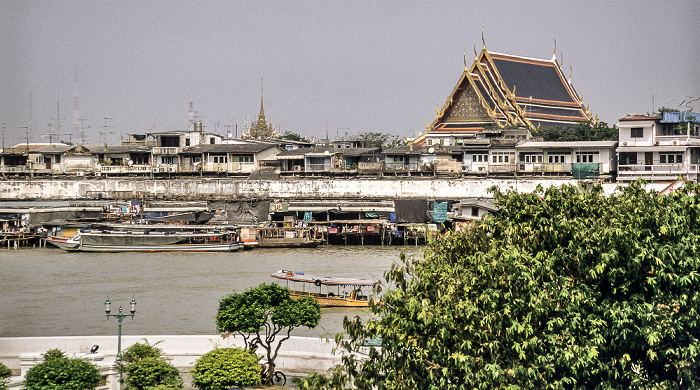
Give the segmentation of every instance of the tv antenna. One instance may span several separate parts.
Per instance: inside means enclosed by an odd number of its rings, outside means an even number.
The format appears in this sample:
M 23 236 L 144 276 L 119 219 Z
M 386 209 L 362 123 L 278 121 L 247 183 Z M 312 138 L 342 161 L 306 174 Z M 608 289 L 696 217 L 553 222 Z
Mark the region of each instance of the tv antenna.
M 113 119 L 113 118 L 108 117 L 104 117 L 104 124 L 103 129 L 100 133 L 103 139 L 103 143 L 106 147 L 107 143 L 106 138 L 107 134 L 114 134 L 114 132 L 107 131 L 108 128 L 112 126 L 108 126 L 107 121 Z

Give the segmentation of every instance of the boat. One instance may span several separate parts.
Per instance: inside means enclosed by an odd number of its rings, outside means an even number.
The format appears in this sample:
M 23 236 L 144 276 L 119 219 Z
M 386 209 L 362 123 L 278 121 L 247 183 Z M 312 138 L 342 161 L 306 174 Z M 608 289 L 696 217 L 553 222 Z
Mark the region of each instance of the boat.
M 67 240 L 64 246 L 58 246 L 69 251 L 92 252 L 165 252 L 169 251 L 190 252 L 226 252 L 237 251 L 243 248 L 242 242 L 238 240 L 234 231 L 188 232 L 115 231 L 88 231 L 79 233 Z M 77 243 L 78 247 L 70 247 Z
M 71 237 L 57 236 L 48 236 L 44 241 L 55 246 L 62 249 L 69 251 L 75 251 L 79 247 L 80 243 L 76 241 L 70 241 Z
M 310 228 L 291 228 L 269 227 L 257 228 L 256 238 L 259 247 L 264 248 L 314 248 L 320 245 L 321 240 L 316 238 L 315 230 Z
M 363 286 L 371 290 L 380 281 L 374 281 L 366 279 L 361 279 L 313 276 L 302 272 L 296 272 L 285 270 L 281 270 L 270 274 L 271 277 L 286 281 L 286 285 L 290 290 L 291 298 L 310 297 L 314 299 L 323 307 L 368 307 L 370 300 L 368 295 L 362 291 Z

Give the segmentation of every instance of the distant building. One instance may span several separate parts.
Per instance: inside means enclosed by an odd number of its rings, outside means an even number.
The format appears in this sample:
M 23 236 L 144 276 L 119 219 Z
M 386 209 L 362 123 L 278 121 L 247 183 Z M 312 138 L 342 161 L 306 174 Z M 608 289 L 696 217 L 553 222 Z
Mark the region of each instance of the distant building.
M 673 181 L 681 177 L 691 180 L 697 180 L 700 169 L 700 114 L 689 112 L 664 112 L 662 117 L 642 115 L 628 115 L 620 119 L 618 124 L 619 134 L 619 145 L 617 149 L 618 161 L 618 181 L 623 182 L 633 181 L 642 178 L 650 182 L 667 181 Z
M 457 84 L 441 109 L 436 107 L 436 118 L 431 125 L 427 125 L 424 133 L 409 142 L 416 144 L 440 144 L 444 146 L 457 145 L 464 139 L 487 137 L 489 130 L 508 128 L 517 128 L 532 130 L 542 127 L 566 127 L 582 122 L 589 122 L 593 119 L 587 107 L 583 105 L 581 97 L 577 94 L 570 80 L 566 78 L 555 56 L 548 60 L 531 58 L 491 52 L 484 46 L 480 54 L 476 56 L 471 66 L 467 66 L 465 56 L 465 68 Z
M 263 105 L 263 96 L 262 85 L 261 88 L 261 97 L 260 110 L 257 122 L 251 125 L 247 133 L 243 134 L 244 138 L 255 139 L 260 139 L 262 140 L 275 138 L 276 136 L 274 129 L 271 124 L 266 121 Z

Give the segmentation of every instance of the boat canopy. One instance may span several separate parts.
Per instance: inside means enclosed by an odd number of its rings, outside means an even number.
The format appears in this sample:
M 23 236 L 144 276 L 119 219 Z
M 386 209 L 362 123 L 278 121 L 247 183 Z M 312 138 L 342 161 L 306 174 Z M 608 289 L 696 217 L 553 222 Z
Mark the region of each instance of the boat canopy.
M 365 279 L 344 278 L 328 277 L 322 277 L 306 274 L 302 272 L 296 272 L 284 270 L 281 270 L 270 274 L 271 277 L 290 281 L 313 284 L 317 286 L 325 285 L 328 286 L 373 286 L 380 281 L 373 281 Z

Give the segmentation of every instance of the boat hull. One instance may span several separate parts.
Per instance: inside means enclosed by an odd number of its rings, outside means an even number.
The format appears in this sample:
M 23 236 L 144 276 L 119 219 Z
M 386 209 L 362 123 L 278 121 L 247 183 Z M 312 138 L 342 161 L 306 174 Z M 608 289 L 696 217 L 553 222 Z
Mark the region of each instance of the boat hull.
M 45 239 L 46 242 L 51 244 L 59 248 L 63 249 L 67 251 L 77 251 L 80 245 L 79 242 L 72 241 L 67 237 L 60 237 L 50 236 Z
M 75 250 L 83 252 L 234 252 L 243 248 L 242 243 L 221 243 L 217 244 L 184 244 L 162 245 L 145 245 L 133 246 L 111 245 L 81 245 Z
M 313 240 L 304 239 L 288 238 L 262 238 L 258 240 L 258 247 L 263 248 L 313 248 L 318 247 L 321 241 L 313 239 Z
M 309 297 L 317 301 L 321 307 L 368 307 L 370 302 L 366 299 L 353 299 L 349 297 L 328 296 L 325 294 L 320 294 L 306 293 L 298 291 L 290 291 L 290 294 L 293 299 L 298 299 L 304 297 Z

